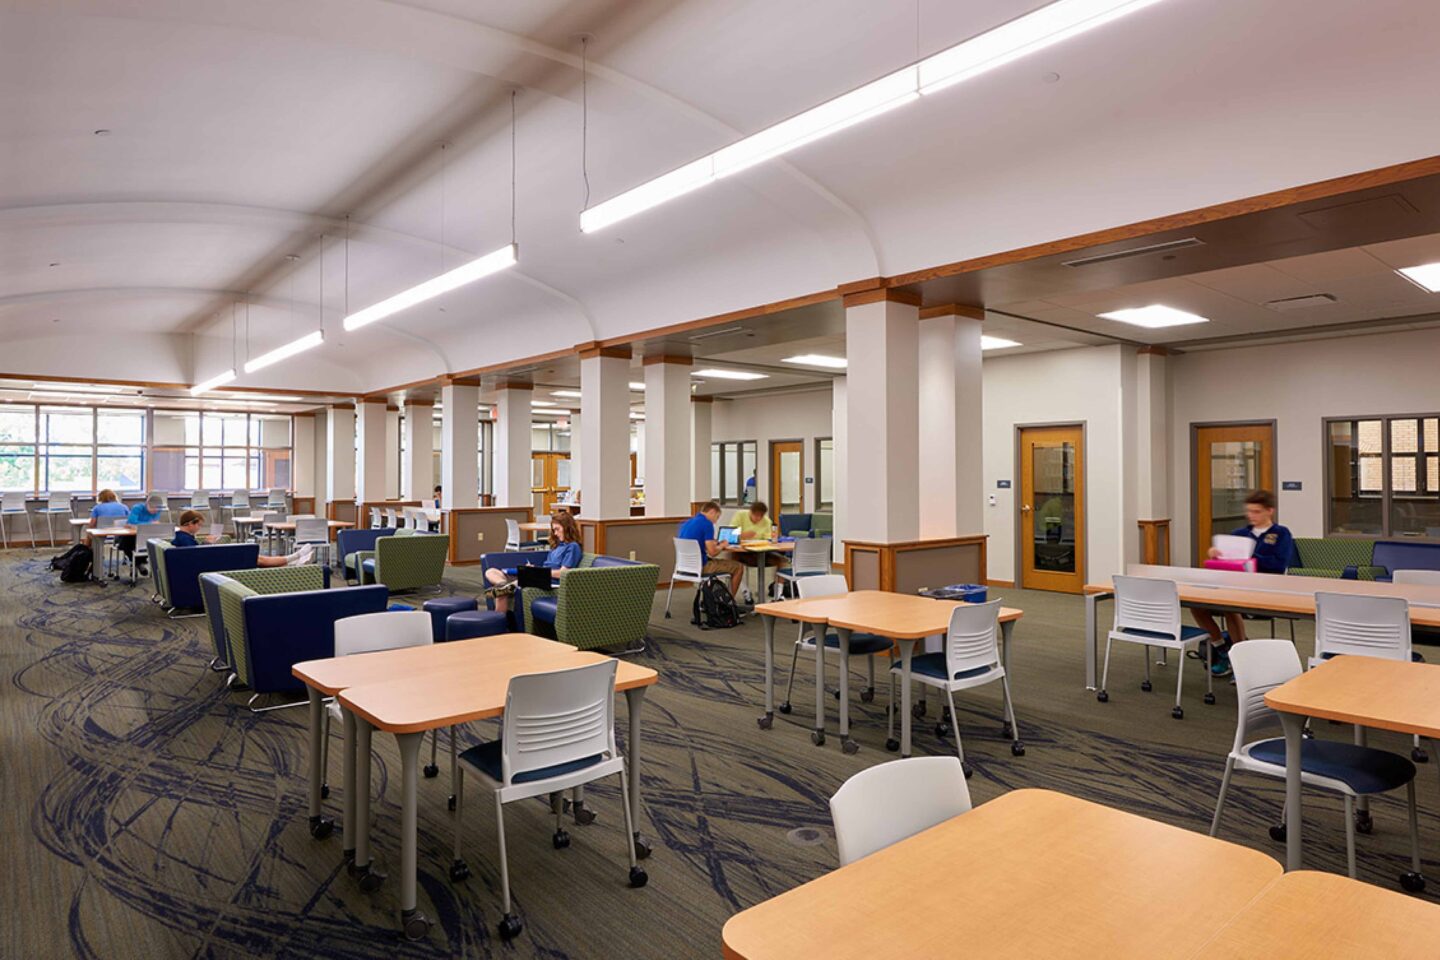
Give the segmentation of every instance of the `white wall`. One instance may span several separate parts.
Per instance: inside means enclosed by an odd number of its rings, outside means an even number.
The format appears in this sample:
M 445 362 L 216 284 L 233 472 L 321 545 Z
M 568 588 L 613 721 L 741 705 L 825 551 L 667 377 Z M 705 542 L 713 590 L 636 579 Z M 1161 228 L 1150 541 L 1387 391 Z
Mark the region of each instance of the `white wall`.
M 815 439 L 833 436 L 832 406 L 833 402 L 832 386 L 827 383 L 815 390 L 733 400 L 717 400 L 713 405 L 712 442 L 750 440 L 757 441 L 757 490 L 761 500 L 770 502 L 770 440 L 804 440 L 802 463 L 803 476 L 808 481 L 815 477 L 816 457 Z M 817 483 L 807 481 L 804 485 L 804 505 L 806 513 L 815 511 Z M 707 454 L 704 465 L 708 476 L 710 462 Z

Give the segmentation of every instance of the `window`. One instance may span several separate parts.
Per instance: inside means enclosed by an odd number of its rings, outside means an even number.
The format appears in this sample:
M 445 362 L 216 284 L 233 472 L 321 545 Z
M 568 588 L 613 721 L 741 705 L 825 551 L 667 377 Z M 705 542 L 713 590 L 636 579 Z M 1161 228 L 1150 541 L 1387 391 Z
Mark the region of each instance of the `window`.
M 727 441 L 712 443 L 711 472 L 711 496 L 723 505 L 737 506 L 757 498 L 758 494 L 754 486 L 747 487 L 747 481 L 756 476 L 757 452 L 757 441 Z
M 153 413 L 152 468 L 151 489 L 163 491 L 192 491 L 201 488 L 200 469 L 200 450 L 201 416 L 198 412 L 157 410 Z
M 817 438 L 816 443 L 815 474 L 816 498 L 816 510 L 820 512 L 833 511 L 835 500 L 834 442 L 832 438 Z
M 1408 415 L 1391 417 L 1327 421 L 1329 505 L 1328 529 L 1331 533 L 1376 536 L 1440 537 L 1440 415 Z
M 266 490 L 277 488 L 288 490 L 292 488 L 291 466 L 292 448 L 292 418 L 288 415 L 250 415 L 250 444 L 248 489 Z
M 47 491 L 95 491 L 93 453 L 95 422 L 95 414 L 93 408 L 63 408 L 41 407 L 39 416 L 40 436 L 40 488 Z
M 37 412 L 34 406 L 0 408 L 0 491 L 33 491 L 37 489 L 36 474 L 36 458 Z
M 145 412 L 141 410 L 104 410 L 96 409 L 96 486 L 100 489 L 108 488 L 121 492 L 139 492 L 145 489 Z

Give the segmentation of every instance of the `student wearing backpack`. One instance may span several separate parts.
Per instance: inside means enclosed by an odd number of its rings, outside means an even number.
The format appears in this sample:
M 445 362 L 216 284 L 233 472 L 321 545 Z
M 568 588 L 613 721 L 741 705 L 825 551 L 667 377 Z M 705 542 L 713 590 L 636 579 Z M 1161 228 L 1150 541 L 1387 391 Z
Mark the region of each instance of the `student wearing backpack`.
M 724 546 L 717 541 L 716 525 L 721 515 L 721 506 L 713 500 L 705 503 L 697 514 L 681 526 L 677 538 L 694 540 L 699 544 L 705 563 L 701 572 L 707 576 L 729 576 L 729 589 L 732 597 L 737 596 L 740 589 L 744 568 L 742 564 L 731 558 L 723 556 Z

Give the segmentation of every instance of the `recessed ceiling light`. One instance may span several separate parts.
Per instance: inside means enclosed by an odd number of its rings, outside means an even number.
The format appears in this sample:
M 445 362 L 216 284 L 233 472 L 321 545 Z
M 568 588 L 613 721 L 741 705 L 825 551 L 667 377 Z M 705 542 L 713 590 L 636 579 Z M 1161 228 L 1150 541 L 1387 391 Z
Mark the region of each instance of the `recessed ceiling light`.
M 847 365 L 847 359 L 843 357 L 838 357 L 816 354 L 804 354 L 786 358 L 780 362 L 802 365 L 815 366 L 836 369 L 845 369 Z
M 629 389 L 635 391 L 645 391 L 645 384 L 642 382 L 629 382 Z
M 768 375 L 749 371 L 713 368 L 692 371 L 692 376 L 741 381 L 750 381 L 768 378 Z
M 1412 282 L 1431 293 L 1440 292 L 1440 262 L 1433 262 L 1399 269 L 1395 271 L 1406 279 Z
M 981 339 L 981 350 L 1001 349 L 1021 346 L 1021 343 L 1009 339 L 996 336 L 982 334 Z
M 555 402 L 542 400 L 531 400 L 531 407 L 553 407 L 558 405 Z
M 581 391 L 577 390 L 570 390 L 556 390 L 551 392 L 551 395 L 557 397 L 578 399 L 582 397 Z M 633 389 L 635 384 L 631 384 Z
M 1099 317 L 1152 329 L 1208 322 L 1208 318 L 1174 308 L 1158 304 L 1152 304 L 1144 307 L 1122 309 L 1098 314 Z

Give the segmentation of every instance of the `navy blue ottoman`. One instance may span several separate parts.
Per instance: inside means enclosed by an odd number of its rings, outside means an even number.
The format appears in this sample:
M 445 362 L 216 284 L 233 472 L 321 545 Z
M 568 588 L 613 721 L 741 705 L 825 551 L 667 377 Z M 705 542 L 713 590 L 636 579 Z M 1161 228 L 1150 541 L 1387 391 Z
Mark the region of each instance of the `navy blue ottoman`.
M 446 596 L 425 601 L 422 608 L 432 617 L 432 633 L 434 642 L 442 642 L 446 640 L 446 622 L 452 614 L 477 610 L 478 604 L 474 597 L 456 596 Z
M 451 615 L 446 622 L 446 633 L 445 640 L 451 641 L 505 634 L 510 632 L 507 613 L 478 609 Z

